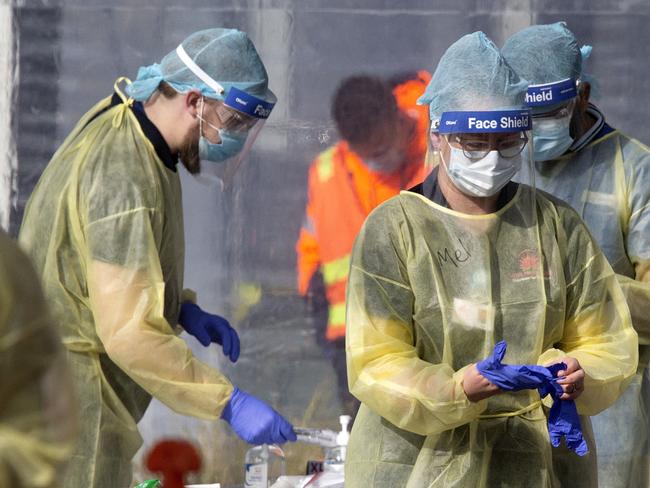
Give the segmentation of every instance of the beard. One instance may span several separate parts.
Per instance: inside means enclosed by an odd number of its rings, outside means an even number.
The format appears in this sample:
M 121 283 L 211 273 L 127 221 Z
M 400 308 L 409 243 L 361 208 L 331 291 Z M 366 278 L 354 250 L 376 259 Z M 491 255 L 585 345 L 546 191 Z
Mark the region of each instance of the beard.
M 200 172 L 201 167 L 198 148 L 198 142 L 188 139 L 188 141 L 183 145 L 179 151 L 179 157 L 182 163 L 188 171 L 188 172 L 192 174 L 196 174 Z

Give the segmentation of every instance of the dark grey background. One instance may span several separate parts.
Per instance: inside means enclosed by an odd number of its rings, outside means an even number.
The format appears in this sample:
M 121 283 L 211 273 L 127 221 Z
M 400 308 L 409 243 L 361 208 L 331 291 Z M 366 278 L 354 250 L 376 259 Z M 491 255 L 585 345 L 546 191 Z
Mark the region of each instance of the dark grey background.
M 281 0 L 35 1 L 14 2 L 15 33 L 18 37 L 20 80 L 15 110 L 18 157 L 18 200 L 11 216 L 11 233 L 17 233 L 25 203 L 49 158 L 80 116 L 98 100 L 111 92 L 114 80 L 121 75 L 134 77 L 139 66 L 157 61 L 191 32 L 215 26 L 235 27 L 248 32 L 266 62 L 278 103 L 233 191 L 226 194 L 183 173 L 187 249 L 186 283 L 197 290 L 203 307 L 230 317 L 242 335 L 243 356 L 235 368 L 224 363 L 217 349 L 196 350 L 205 360 L 227 372 L 236 383 L 273 403 L 296 423 L 337 427 L 338 404 L 333 391 L 333 374 L 314 338 L 314 324 L 295 292 L 295 245 L 305 205 L 307 169 L 313 157 L 337 138 L 330 119 L 329 101 L 339 79 L 359 71 L 385 75 L 423 68 L 432 71 L 445 49 L 461 35 L 483 29 L 499 46 L 512 33 L 528 25 L 566 20 L 581 42 L 595 47 L 585 69 L 598 80 L 600 97 L 595 99 L 611 124 L 642 140 L 647 139 L 648 74 L 650 2 L 638 0 L 525 1 L 413 0 Z M 231 438 L 221 426 L 185 419 L 156 403 L 140 426 L 148 444 L 162 434 L 185 435 L 200 444 L 207 461 L 202 480 L 235 482 L 241 479 L 244 445 Z M 305 456 L 318 456 L 317 450 L 303 452 L 293 447 L 288 450 L 292 470 L 302 466 Z

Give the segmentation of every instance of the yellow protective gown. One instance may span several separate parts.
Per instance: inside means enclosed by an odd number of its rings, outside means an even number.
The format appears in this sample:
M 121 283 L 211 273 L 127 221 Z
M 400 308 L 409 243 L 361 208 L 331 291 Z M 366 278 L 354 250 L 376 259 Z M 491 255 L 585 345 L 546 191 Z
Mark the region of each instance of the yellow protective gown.
M 47 309 L 38 279 L 28 259 L 9 238 L 0 231 L 0 486 L 10 488 L 52 488 L 64 486 L 59 473 L 71 451 L 76 425 L 76 410 L 69 373 L 57 329 Z
M 554 161 L 539 162 L 535 164 L 535 180 L 536 186 L 569 203 L 584 220 L 617 275 L 630 310 L 633 325 L 639 336 L 639 365 L 637 373 L 630 386 L 615 405 L 592 420 L 598 449 L 598 475 L 600 484 L 609 488 L 636 486 L 650 486 L 650 372 L 647 367 L 650 361 L 650 148 L 616 130 L 596 139 L 576 153 L 570 153 Z M 578 475 L 571 474 L 566 483 Z
M 637 367 L 637 341 L 620 288 L 609 265 L 577 214 L 566 205 L 520 184 L 513 199 L 495 214 L 468 216 L 446 209 L 415 193 L 403 192 L 374 211 L 368 218 L 355 244 L 348 287 L 347 340 L 348 375 L 351 392 L 363 402 L 351 434 L 346 463 L 346 487 L 376 486 L 439 487 L 558 486 L 551 459 L 551 446 L 538 392 L 530 390 L 506 393 L 475 403 L 468 401 L 461 384 L 465 367 L 484 358 L 500 339 L 509 342 L 505 362 L 513 364 L 546 364 L 567 355 L 577 358 L 587 374 L 583 393 L 576 403 L 580 414 L 592 416 L 616 401 Z
M 64 486 L 108 488 L 129 486 L 131 478 L 131 459 L 142 443 L 136 424 L 143 414 L 152 395 L 177 412 L 205 419 L 218 419 L 234 388 L 222 374 L 196 359 L 175 329 L 181 303 L 184 255 L 184 244 L 180 181 L 177 173 L 163 164 L 140 126 L 127 101 L 102 112 L 111 102 L 107 98 L 91 109 L 81 120 L 56 153 L 41 177 L 28 204 L 19 237 L 40 270 L 45 292 L 62 327 L 62 334 L 80 398 L 82 422 L 79 445 L 72 457 Z

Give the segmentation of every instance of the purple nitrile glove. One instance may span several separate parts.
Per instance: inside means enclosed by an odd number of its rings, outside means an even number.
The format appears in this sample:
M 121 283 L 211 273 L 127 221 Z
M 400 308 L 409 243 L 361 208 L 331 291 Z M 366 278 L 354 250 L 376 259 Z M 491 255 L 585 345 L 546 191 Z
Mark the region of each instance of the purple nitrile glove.
M 204 311 L 196 304 L 190 302 L 186 302 L 181 305 L 181 309 L 179 317 L 179 323 L 186 331 L 197 339 L 203 346 L 207 347 L 213 342 L 221 345 L 224 353 L 233 363 L 237 361 L 240 353 L 240 342 L 237 332 L 232 328 L 227 320 L 219 316 L 208 313 Z
M 549 435 L 553 446 L 558 447 L 563 436 L 568 447 L 582 457 L 588 453 L 588 448 L 582 434 L 580 420 L 574 400 L 560 400 L 563 393 L 562 387 L 557 382 L 557 372 L 566 369 L 565 363 L 557 363 L 547 367 L 536 365 L 509 365 L 501 363 L 505 354 L 507 346 L 506 341 L 501 341 L 495 345 L 492 355 L 476 364 L 478 372 L 491 382 L 500 388 L 507 391 L 517 391 L 525 389 L 538 389 L 541 399 L 550 393 L 554 401 L 549 413 L 548 422 Z
M 292 425 L 283 417 L 265 402 L 235 387 L 230 399 L 222 413 L 221 418 L 230 424 L 239 437 L 250 444 L 281 444 L 291 440 L 296 442 L 297 438 Z

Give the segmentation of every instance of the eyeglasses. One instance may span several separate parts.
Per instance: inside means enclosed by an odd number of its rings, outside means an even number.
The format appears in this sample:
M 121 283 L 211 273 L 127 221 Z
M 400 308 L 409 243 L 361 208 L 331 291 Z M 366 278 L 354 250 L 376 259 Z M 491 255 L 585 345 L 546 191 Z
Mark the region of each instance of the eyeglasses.
M 214 111 L 222 129 L 230 132 L 245 133 L 249 131 L 258 121 L 256 118 L 248 115 L 226 106 L 221 102 L 219 101 L 214 104 L 206 102 L 205 105 Z
M 225 129 L 234 132 L 248 132 L 259 120 L 256 118 L 233 109 L 226 106 L 222 103 L 219 103 L 216 108 L 216 112 Z
M 532 118 L 535 119 L 545 118 L 546 119 L 559 119 L 569 117 L 572 115 L 575 105 L 575 98 L 570 101 L 564 105 L 557 108 L 551 111 L 542 113 L 532 113 Z
M 508 137 L 495 141 L 475 139 L 468 135 L 458 134 L 451 135 L 448 140 L 452 144 L 460 148 L 468 159 L 477 160 L 483 159 L 490 151 L 495 150 L 504 158 L 513 158 L 520 154 L 528 142 L 528 138 L 526 134 L 522 132 L 515 137 Z

